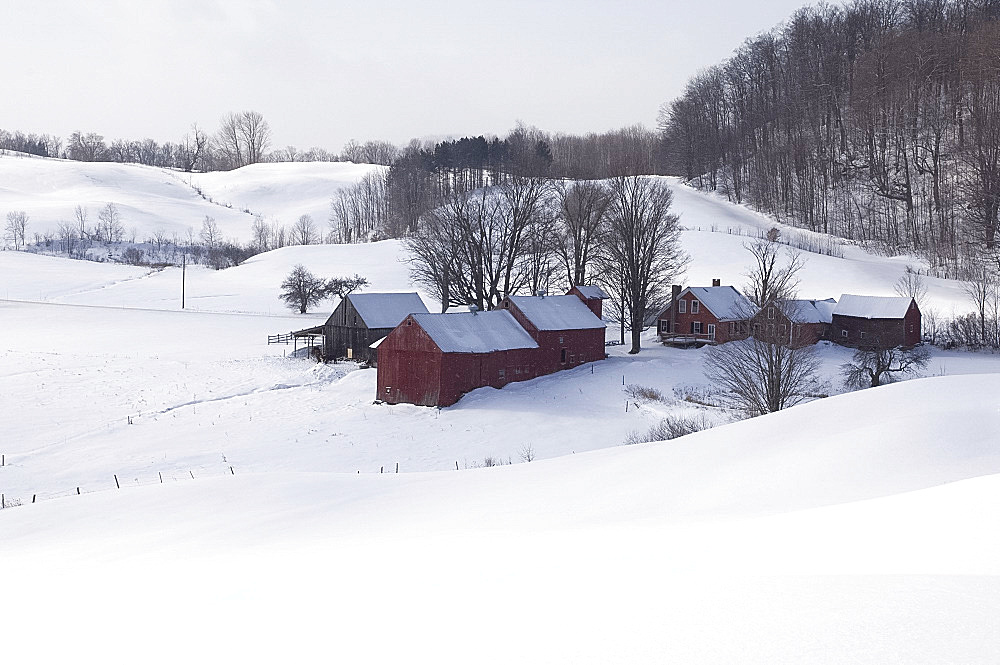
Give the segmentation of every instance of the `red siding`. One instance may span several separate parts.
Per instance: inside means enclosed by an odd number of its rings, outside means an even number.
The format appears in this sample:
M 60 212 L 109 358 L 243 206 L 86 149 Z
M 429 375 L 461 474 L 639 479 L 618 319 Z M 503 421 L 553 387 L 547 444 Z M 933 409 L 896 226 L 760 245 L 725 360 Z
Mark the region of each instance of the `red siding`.
M 751 320 L 750 333 L 754 338 L 771 340 L 775 343 L 795 348 L 812 345 L 824 339 L 829 325 L 824 323 L 792 323 L 779 307 L 769 306 L 764 308 Z M 769 318 L 771 310 L 775 318 Z
M 570 330 L 538 330 L 516 306 L 506 298 L 499 306 L 508 310 L 540 347 L 540 353 L 538 357 L 538 375 L 547 374 L 564 369 L 605 358 L 605 328 Z
M 732 322 L 726 321 L 720 322 L 692 293 L 687 293 L 681 298 L 685 303 L 685 312 L 677 312 L 674 331 L 669 330 L 672 310 L 677 309 L 677 302 L 672 303 L 660 316 L 658 322 L 658 332 L 661 336 L 672 334 L 683 336 L 695 334 L 707 339 L 708 331 L 708 325 L 715 325 L 715 342 L 722 343 L 746 337 L 746 322 Z M 691 313 L 693 301 L 699 301 L 699 312 L 695 314 Z M 701 333 L 694 333 L 692 324 L 701 322 Z
M 902 319 L 868 319 L 834 314 L 830 332 L 831 340 L 841 345 L 853 347 L 875 346 L 886 348 L 901 346 L 909 347 L 920 343 L 921 327 L 921 315 L 914 301 Z
M 402 402 L 430 406 L 439 404 L 442 385 L 442 352 L 415 321 L 408 317 L 388 335 L 378 347 L 377 398 L 393 404 Z

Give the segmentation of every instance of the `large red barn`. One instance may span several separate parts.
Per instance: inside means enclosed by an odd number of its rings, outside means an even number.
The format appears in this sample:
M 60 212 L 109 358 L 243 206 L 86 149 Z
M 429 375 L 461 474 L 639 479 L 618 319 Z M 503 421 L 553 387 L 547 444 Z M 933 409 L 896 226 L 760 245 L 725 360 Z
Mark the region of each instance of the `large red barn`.
M 892 348 L 897 346 L 912 347 L 920 342 L 921 328 L 921 313 L 914 299 L 906 297 L 884 297 L 843 294 L 832 314 L 831 339 L 840 345 L 862 348 Z
M 377 398 L 389 403 L 408 403 L 430 406 L 448 406 L 455 403 L 466 392 L 485 386 L 501 387 L 513 381 L 527 380 L 543 373 L 538 368 L 539 346 L 507 310 L 446 314 L 411 314 L 378 344 Z

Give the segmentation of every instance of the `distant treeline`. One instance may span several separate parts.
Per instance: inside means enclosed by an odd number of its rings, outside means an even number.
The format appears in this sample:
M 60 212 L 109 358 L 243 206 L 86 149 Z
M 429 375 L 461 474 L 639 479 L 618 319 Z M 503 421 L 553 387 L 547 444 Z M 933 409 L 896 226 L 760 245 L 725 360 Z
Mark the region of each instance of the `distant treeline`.
M 855 0 L 844 6 L 822 5 L 799 10 L 781 27 L 747 41 L 729 60 L 692 78 L 683 96 L 660 109 L 666 167 L 707 189 L 721 190 L 734 201 L 746 202 L 791 224 L 866 242 L 887 251 L 918 250 L 948 271 L 997 248 L 1000 195 L 1000 0 Z

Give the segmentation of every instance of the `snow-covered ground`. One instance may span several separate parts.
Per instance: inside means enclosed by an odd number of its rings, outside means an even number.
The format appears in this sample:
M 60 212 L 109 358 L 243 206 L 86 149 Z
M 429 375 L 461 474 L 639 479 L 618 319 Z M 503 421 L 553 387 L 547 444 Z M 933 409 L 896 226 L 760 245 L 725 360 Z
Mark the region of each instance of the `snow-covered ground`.
M 325 229 L 329 215 L 330 201 L 340 188 L 353 185 L 370 172 L 381 167 L 348 163 L 285 163 L 253 165 L 229 172 L 195 174 L 133 164 L 91 163 L 33 157 L 16 153 L 0 154 L 0 215 L 16 209 L 28 213 L 28 240 L 32 240 L 35 234 L 56 234 L 61 223 L 75 223 L 75 208 L 80 205 L 89 213 L 88 226 L 96 225 L 99 212 L 108 203 L 116 203 L 126 238 L 131 238 L 133 228 L 140 242 L 161 230 L 168 239 L 175 237 L 183 243 L 191 233 L 196 239 L 206 215 L 214 219 L 224 237 L 243 242 L 250 240 L 253 215 L 261 215 L 267 222 L 290 226 L 302 215 L 309 214 L 320 229 Z
M 123 657 L 147 662 L 264 661 L 631 663 L 992 663 L 1000 648 L 1000 407 L 1000 355 L 935 351 L 925 379 L 844 395 L 837 369 L 851 354 L 831 344 L 818 347 L 830 396 L 771 416 L 725 425 L 670 442 L 623 446 L 624 439 L 672 413 L 726 422 L 729 414 L 700 404 L 708 388 L 702 372 L 703 351 L 648 346 L 636 357 L 614 346 L 609 360 L 507 387 L 477 390 L 446 410 L 373 404 L 376 372 L 347 364 L 319 365 L 285 356 L 290 348 L 266 345 L 266 335 L 316 324 L 330 309 L 294 316 L 277 302 L 278 282 L 298 262 L 323 275 L 363 274 L 376 290 L 411 290 L 402 244 L 392 241 L 357 246 L 291 247 L 261 255 L 230 270 L 187 269 L 187 310 L 180 311 L 180 274 L 0 251 L 0 489 L 9 508 L 0 511 L 0 557 L 4 572 L 3 652 L 16 662 Z M 691 266 L 685 284 L 741 283 L 748 257 L 745 236 L 703 229 L 768 228 L 772 223 L 745 209 L 675 185 Z M 804 296 L 837 297 L 843 292 L 888 295 L 908 260 L 880 258 L 846 246 L 843 259 L 809 254 L 800 289 Z M 306 196 L 279 177 L 272 190 L 263 171 L 242 183 L 237 175 L 201 183 L 206 194 L 293 211 Z M 956 283 L 929 278 L 931 305 L 945 313 L 967 309 Z M 632 384 L 659 389 L 662 402 L 629 398 Z M 480 469 L 487 457 L 512 465 Z

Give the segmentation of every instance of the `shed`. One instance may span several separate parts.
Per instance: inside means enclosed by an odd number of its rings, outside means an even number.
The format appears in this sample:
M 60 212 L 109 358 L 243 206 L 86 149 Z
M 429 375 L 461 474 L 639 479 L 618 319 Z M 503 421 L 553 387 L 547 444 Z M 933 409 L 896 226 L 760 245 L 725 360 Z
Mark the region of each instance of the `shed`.
M 843 294 L 832 313 L 830 339 L 840 345 L 862 348 L 877 348 L 912 347 L 920 342 L 921 326 L 921 314 L 914 298 L 905 297 L 867 296 Z
M 427 309 L 417 292 L 404 293 L 362 293 L 350 294 L 342 300 L 323 326 L 325 359 L 348 358 L 375 364 L 377 353 L 369 347 L 372 343 L 387 335 L 410 313 L 428 313 Z
M 466 392 L 485 386 L 501 387 L 513 381 L 521 381 L 537 376 L 539 346 L 507 310 L 445 314 L 410 314 L 378 344 L 377 398 L 392 404 L 403 403 L 431 406 L 448 406 L 455 403 Z
M 826 300 L 790 299 L 777 300 L 764 306 L 751 321 L 751 335 L 758 339 L 764 339 L 795 348 L 811 345 L 828 337 L 829 328 L 832 321 L 832 313 L 837 304 L 836 300 L 831 298 Z

